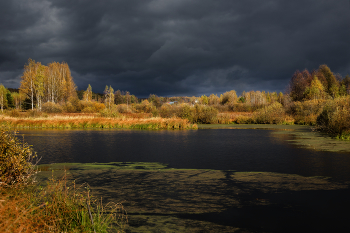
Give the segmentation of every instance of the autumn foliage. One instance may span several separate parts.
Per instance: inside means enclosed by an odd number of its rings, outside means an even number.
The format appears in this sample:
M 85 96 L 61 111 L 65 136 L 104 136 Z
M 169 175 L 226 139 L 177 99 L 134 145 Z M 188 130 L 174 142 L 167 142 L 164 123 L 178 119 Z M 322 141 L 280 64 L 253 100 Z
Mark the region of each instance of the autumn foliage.
M 34 103 L 38 109 L 41 109 L 43 103 L 50 102 L 55 103 L 59 103 L 68 101 L 68 99 L 76 96 L 76 87 L 73 81 L 69 67 L 67 63 L 61 63 L 55 62 L 51 63 L 46 66 L 42 64 L 31 59 L 29 59 L 27 64 L 24 67 L 24 71 L 21 80 L 20 92 L 26 95 L 30 99 L 31 105 L 31 109 L 34 110 Z
M 67 63 L 52 62 L 46 66 L 29 59 L 24 68 L 21 85 L 18 93 L 14 92 L 10 93 L 6 88 L 0 89 L 0 101 L 1 109 L 5 109 L 5 115 L 13 118 L 1 121 L 7 121 L 19 127 L 53 127 L 72 128 L 77 127 L 104 128 L 150 128 L 154 129 L 171 128 L 181 129 L 192 128 L 189 124 L 296 124 L 317 125 L 319 129 L 326 129 L 330 132 L 348 132 L 344 130 L 331 130 L 325 126 L 330 120 L 324 121 L 318 120 L 321 113 L 324 119 L 326 108 L 340 105 L 339 99 L 347 97 L 350 93 L 350 76 L 342 77 L 338 74 L 334 74 L 327 65 L 320 65 L 317 70 L 310 71 L 306 69 L 302 71 L 296 71 L 292 76 L 286 92 L 244 91 L 239 95 L 233 90 L 229 90 L 219 95 L 215 94 L 187 97 L 188 96 L 161 97 L 151 93 L 147 99 L 140 99 L 126 91 L 114 90 L 111 86 L 107 86 L 102 94 L 94 93 L 90 83 L 85 91 L 77 91 Z M 60 120 L 58 124 L 56 119 L 44 119 L 35 121 L 31 119 L 13 119 L 27 117 L 31 118 L 44 117 L 51 118 L 52 114 L 62 114 L 64 113 L 93 114 L 94 119 L 85 123 L 75 120 Z M 24 114 L 18 111 L 28 108 L 28 103 L 32 110 Z M 7 111 L 12 105 L 16 110 Z M 347 105 L 342 104 L 342 108 L 347 110 Z

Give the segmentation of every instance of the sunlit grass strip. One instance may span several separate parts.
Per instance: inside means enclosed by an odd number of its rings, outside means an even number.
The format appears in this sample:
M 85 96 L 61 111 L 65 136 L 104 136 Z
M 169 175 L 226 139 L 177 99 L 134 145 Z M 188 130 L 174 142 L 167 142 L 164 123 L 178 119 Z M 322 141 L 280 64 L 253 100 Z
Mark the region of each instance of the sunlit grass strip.
M 124 129 L 196 129 L 198 128 L 196 124 L 190 124 L 187 119 L 173 118 L 161 118 L 157 117 L 153 118 L 105 118 L 90 117 L 66 117 L 44 118 L 22 118 L 4 117 L 0 119 L 0 124 L 7 124 L 13 127 L 18 128 L 25 128 L 34 129 L 38 128 L 53 129 L 83 129 L 94 129 L 92 128 L 100 129 L 104 128 L 105 129 L 123 128 Z

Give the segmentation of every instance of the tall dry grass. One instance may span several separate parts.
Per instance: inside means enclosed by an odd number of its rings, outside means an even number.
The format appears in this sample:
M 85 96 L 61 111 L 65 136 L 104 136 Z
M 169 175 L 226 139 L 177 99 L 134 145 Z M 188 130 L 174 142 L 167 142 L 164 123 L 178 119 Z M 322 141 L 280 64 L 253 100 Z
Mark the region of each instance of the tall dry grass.
M 52 225 L 50 225 L 51 219 L 46 219 L 40 215 L 40 211 L 43 206 L 32 206 L 28 205 L 28 196 L 26 193 L 21 196 L 10 197 L 8 193 L 5 192 L 4 194 L 0 194 L 0 232 L 9 233 L 23 232 L 27 233 L 36 232 L 56 232 L 57 229 Z
M 122 206 L 123 205 L 110 203 L 106 205 L 102 205 L 102 201 L 91 196 L 89 187 L 87 185 L 78 187 L 73 183 L 68 183 L 66 173 L 62 179 L 58 180 L 53 177 L 44 187 L 39 186 L 33 182 L 32 175 L 34 174 L 31 159 L 33 156 L 33 151 L 31 147 L 18 141 L 14 134 L 6 128 L 2 127 L 0 134 L 0 175 L 1 179 L 0 186 L 0 232 L 107 232 L 111 229 L 118 232 L 122 232 L 126 222 L 126 213 Z
M 130 118 L 127 116 L 121 116 L 117 118 L 113 118 L 97 117 L 89 115 L 85 116 L 61 116 L 58 115 L 47 118 L 16 118 L 7 116 L 3 116 L 0 120 L 0 124 L 7 125 L 17 128 L 59 128 L 63 129 L 84 128 L 107 128 L 111 129 L 114 128 L 137 129 L 196 129 L 197 126 L 189 123 L 188 119 L 172 118 L 162 118 L 158 117 L 144 118 Z
M 108 203 L 107 205 L 102 205 L 102 199 L 98 199 L 92 196 L 87 185 L 82 185 L 78 186 L 73 183 L 69 183 L 65 177 L 59 180 L 52 178 L 45 187 L 40 187 L 36 185 L 26 186 L 4 187 L 0 188 L 0 232 L 108 232 L 112 229 L 116 232 L 122 232 L 127 222 L 126 212 L 121 204 Z

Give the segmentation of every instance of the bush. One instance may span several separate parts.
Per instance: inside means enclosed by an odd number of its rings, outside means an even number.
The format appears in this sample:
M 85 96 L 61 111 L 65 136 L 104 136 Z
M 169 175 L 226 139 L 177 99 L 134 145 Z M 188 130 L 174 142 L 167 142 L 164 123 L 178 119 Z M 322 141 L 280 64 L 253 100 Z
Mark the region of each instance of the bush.
M 250 116 L 239 115 L 234 122 L 238 124 L 254 124 L 255 122 L 255 120 Z
M 231 105 L 225 105 L 217 104 L 215 105 L 208 105 L 215 108 L 219 111 L 217 112 L 224 112 L 231 111 L 230 108 Z
M 67 108 L 67 112 L 79 112 L 83 109 L 83 105 L 82 105 L 80 100 L 76 97 L 70 97 L 68 100 L 67 105 L 69 102 L 72 106 L 72 108 L 70 109 Z M 75 111 L 70 111 L 73 110 Z
M 62 107 L 63 111 L 69 113 L 73 113 L 77 111 L 76 107 L 70 102 L 65 103 Z
M 12 109 L 14 110 L 10 110 L 8 113 L 9 116 L 12 117 L 20 117 L 20 112 L 16 109 Z
M 150 104 L 148 100 L 144 100 L 139 104 L 135 104 L 134 108 L 137 113 L 151 113 L 155 111 L 156 109 L 156 108 L 151 102 Z
M 106 108 L 106 106 L 102 103 L 101 103 L 94 101 L 80 101 L 79 104 L 80 104 L 79 108 L 81 112 L 86 113 L 97 113 Z
M 32 147 L 25 143 L 20 143 L 14 132 L 10 132 L 6 127 L 2 126 L 0 136 L 0 185 L 7 185 L 28 183 L 31 179 L 34 172 L 34 167 L 33 163 L 32 163 L 37 156 Z
M 216 108 L 208 106 L 202 105 L 195 105 L 194 110 L 194 114 L 193 121 L 197 123 L 208 124 L 213 124 L 217 123 L 217 117 L 218 111 Z
M 63 112 L 63 110 L 62 106 L 53 102 L 47 102 L 42 105 L 42 111 L 48 113 L 59 113 Z
M 194 119 L 194 108 L 189 106 L 188 104 L 181 104 L 181 105 L 177 107 L 176 113 L 175 113 L 177 117 L 179 117 L 183 119 L 188 119 L 189 121 L 189 122 L 193 123 Z
M 96 102 L 93 102 L 93 106 L 95 110 L 95 112 L 98 112 L 106 108 L 105 104 Z
M 254 116 L 256 123 L 261 124 L 282 124 L 284 120 L 285 116 L 285 112 L 281 104 L 277 102 L 276 102 L 272 104 L 256 111 L 254 114 Z
M 326 103 L 325 100 L 310 100 L 308 101 L 300 102 L 298 101 L 292 104 L 290 104 L 286 111 L 294 116 L 296 120 L 296 123 L 301 124 L 308 124 L 315 125 L 317 116 L 321 113 Z
M 350 134 L 350 97 L 343 97 L 337 99 L 328 101 L 324 107 L 322 112 L 317 118 L 317 128 L 330 134 L 336 136 L 343 138 L 349 138 Z
M 81 112 L 84 113 L 94 113 L 95 111 L 96 110 L 92 107 L 85 107 L 84 110 L 83 108 Z
M 111 117 L 113 118 L 120 117 L 120 115 L 116 108 L 110 110 L 106 108 L 100 111 L 100 116 L 103 117 Z
M 25 116 L 28 117 L 33 117 L 31 118 L 40 117 L 44 115 L 43 112 L 42 112 L 38 110 L 34 109 L 35 110 L 30 110 L 26 112 Z
M 159 110 L 159 115 L 163 118 L 170 118 L 175 116 L 176 114 L 174 109 L 172 105 L 168 104 L 163 104 Z
M 220 124 L 230 124 L 232 122 L 231 119 L 230 114 L 224 113 L 220 113 L 219 115 L 218 113 L 217 119 L 217 123 Z
M 116 105 L 116 108 L 119 113 L 132 113 L 133 111 L 132 112 L 132 107 L 130 105 L 124 104 L 118 104 L 120 105 Z
M 158 117 L 159 116 L 159 112 L 157 108 L 156 108 L 151 111 L 153 112 L 151 112 L 153 117 Z
M 237 104 L 232 104 L 228 106 L 230 111 L 239 112 L 250 112 L 254 111 L 255 107 L 250 104 L 244 103 L 235 103 Z

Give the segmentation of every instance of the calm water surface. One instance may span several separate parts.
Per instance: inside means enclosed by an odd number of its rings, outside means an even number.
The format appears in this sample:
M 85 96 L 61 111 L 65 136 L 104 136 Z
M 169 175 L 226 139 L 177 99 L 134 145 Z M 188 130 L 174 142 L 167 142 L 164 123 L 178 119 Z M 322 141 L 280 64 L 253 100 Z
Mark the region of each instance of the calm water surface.
M 263 171 L 296 174 L 307 176 L 327 176 L 339 180 L 345 180 L 350 181 L 350 157 L 348 153 L 323 152 L 300 148 L 287 142 L 285 136 L 274 134 L 272 130 L 236 129 L 206 129 L 204 130 L 169 131 L 123 130 L 21 130 L 18 135 L 24 135 L 24 140 L 34 147 L 41 159 L 41 164 L 52 163 L 77 162 L 81 163 L 102 162 L 158 162 L 168 164 L 169 167 L 178 168 L 212 169 L 223 170 L 250 171 Z

